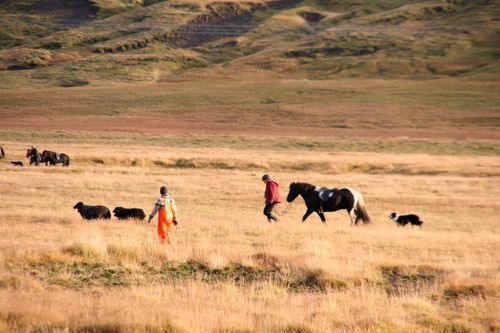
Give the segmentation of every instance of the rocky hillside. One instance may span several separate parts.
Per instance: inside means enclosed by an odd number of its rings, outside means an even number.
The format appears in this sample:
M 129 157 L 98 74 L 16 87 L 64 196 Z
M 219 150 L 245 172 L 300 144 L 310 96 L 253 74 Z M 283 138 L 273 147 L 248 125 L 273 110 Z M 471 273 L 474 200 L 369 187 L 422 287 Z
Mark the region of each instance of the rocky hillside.
M 500 36 L 500 0 L 430 0 L 426 1 L 380 0 L 287 0 L 223 1 L 207 0 L 4 0 L 0 5 L 0 87 L 101 85 L 116 82 L 160 81 L 200 75 L 238 75 L 242 73 L 261 73 L 275 76 L 316 79 L 363 77 L 374 78 L 405 78 L 424 79 L 455 76 L 497 80 L 499 76 Z

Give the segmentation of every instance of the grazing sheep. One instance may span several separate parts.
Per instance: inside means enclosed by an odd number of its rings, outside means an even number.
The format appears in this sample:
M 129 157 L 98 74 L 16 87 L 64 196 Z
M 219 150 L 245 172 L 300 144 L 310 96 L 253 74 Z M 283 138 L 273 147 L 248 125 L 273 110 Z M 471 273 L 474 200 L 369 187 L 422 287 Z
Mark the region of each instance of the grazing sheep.
M 111 218 L 111 214 L 108 208 L 104 206 L 97 205 L 93 206 L 88 205 L 84 205 L 83 202 L 78 202 L 73 208 L 78 210 L 78 211 L 82 217 L 83 218 L 88 220 L 97 219 L 109 219 Z
M 62 154 L 57 154 L 57 163 L 61 163 L 63 167 L 64 166 L 69 166 L 70 160 L 69 156 L 67 154 L 61 153 Z
M 145 214 L 143 210 L 138 208 L 133 208 L 115 207 L 114 211 L 113 209 L 114 216 L 118 218 L 119 219 L 126 219 L 130 218 L 143 220 L 145 218 Z
M 400 226 L 404 227 L 406 224 L 417 225 L 421 227 L 423 223 L 418 216 L 414 214 L 404 215 L 398 215 L 398 214 L 394 212 L 389 215 L 389 218 L 396 222 L 397 225 Z

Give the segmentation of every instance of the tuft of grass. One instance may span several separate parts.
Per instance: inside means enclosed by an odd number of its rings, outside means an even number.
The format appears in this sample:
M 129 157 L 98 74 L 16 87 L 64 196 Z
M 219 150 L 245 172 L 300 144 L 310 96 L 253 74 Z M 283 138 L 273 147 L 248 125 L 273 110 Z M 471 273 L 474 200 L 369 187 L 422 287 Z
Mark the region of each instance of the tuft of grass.
M 165 168 L 167 168 L 171 165 L 163 161 L 159 160 L 154 160 L 153 163 L 156 167 L 157 166 Z
M 30 220 L 30 223 L 39 224 L 44 224 L 52 222 L 52 218 L 51 218 L 47 216 L 42 216 L 44 217 L 36 217 Z
M 472 298 L 476 297 L 484 299 L 488 296 L 486 295 L 495 296 L 494 290 L 493 290 L 482 284 L 453 284 L 443 289 L 442 295 L 445 300 L 450 300 L 454 301 L 459 300 L 465 298 Z
M 443 281 L 447 274 L 447 272 L 443 269 L 425 265 L 417 266 L 404 266 L 393 265 L 389 266 L 381 266 L 380 270 L 384 283 L 386 291 L 389 295 L 398 295 L 407 292 L 417 291 L 421 286 Z
M 25 70 L 37 68 L 46 66 L 50 64 L 52 60 L 52 52 L 47 50 L 36 49 L 22 48 L 17 48 L 19 49 L 7 50 L 0 52 L 0 57 L 1 61 L 0 65 L 0 69 L 15 70 Z
M 288 284 L 288 288 L 292 291 L 299 292 L 307 291 L 312 292 L 325 292 L 329 290 L 342 290 L 347 288 L 347 283 L 343 281 L 329 278 L 323 270 L 319 269 L 309 270 L 298 276 L 293 276 L 290 280 Z
M 81 257 L 87 259 L 97 259 L 101 257 L 102 255 L 101 251 L 87 244 L 77 243 L 73 244 L 73 245 L 65 247 L 62 249 L 62 253 L 68 254 L 74 256 Z
M 117 259 L 121 259 L 136 260 L 138 257 L 138 253 L 137 249 L 130 247 L 123 246 L 119 246 L 111 244 L 112 245 L 108 245 L 107 249 L 107 253 L 111 256 Z
M 70 225 L 72 222 L 72 220 L 66 217 L 62 217 L 64 218 L 60 218 L 58 222 L 62 225 Z
M 280 333 L 312 333 L 316 331 L 312 329 L 312 328 L 305 324 L 301 323 L 296 323 L 298 324 L 289 324 L 283 327 L 279 327 L 276 331 Z
M 70 87 L 77 87 L 84 86 L 89 84 L 89 81 L 85 79 L 77 77 L 71 76 L 67 76 L 65 77 L 61 77 L 58 81 L 56 85 L 63 87 L 69 88 Z
M 261 267 L 266 268 L 276 268 L 281 266 L 278 257 L 277 257 L 268 253 L 263 252 L 259 252 L 251 256 L 252 260 L 258 265 Z
M 0 289 L 5 288 L 16 289 L 20 289 L 22 282 L 19 276 L 13 275 L 6 275 L 8 276 L 4 276 L 0 277 Z
M 192 160 L 183 158 L 179 158 L 181 159 L 176 159 L 174 163 L 173 162 L 173 167 L 180 168 L 195 168 L 195 164 Z

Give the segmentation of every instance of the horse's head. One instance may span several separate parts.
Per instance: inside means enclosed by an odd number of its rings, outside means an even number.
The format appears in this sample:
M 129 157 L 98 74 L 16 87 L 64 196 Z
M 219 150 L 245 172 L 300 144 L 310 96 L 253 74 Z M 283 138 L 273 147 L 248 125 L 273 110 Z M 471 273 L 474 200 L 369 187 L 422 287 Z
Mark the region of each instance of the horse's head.
M 31 153 L 32 149 L 30 148 L 31 149 L 27 149 L 26 157 L 30 157 L 31 155 Z
M 291 202 L 297 198 L 297 197 L 300 193 L 299 184 L 294 182 L 292 182 L 289 187 L 289 192 L 287 196 L 287 202 Z

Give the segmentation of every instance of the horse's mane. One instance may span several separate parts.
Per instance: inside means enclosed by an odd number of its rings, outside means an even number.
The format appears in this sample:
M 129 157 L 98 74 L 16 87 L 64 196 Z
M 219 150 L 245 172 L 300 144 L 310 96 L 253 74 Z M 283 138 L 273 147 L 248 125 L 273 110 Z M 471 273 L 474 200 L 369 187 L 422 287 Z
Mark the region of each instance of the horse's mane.
M 303 190 L 307 192 L 314 189 L 316 187 L 313 185 L 308 183 L 298 182 L 293 182 L 291 185 L 298 187 L 298 188 Z

